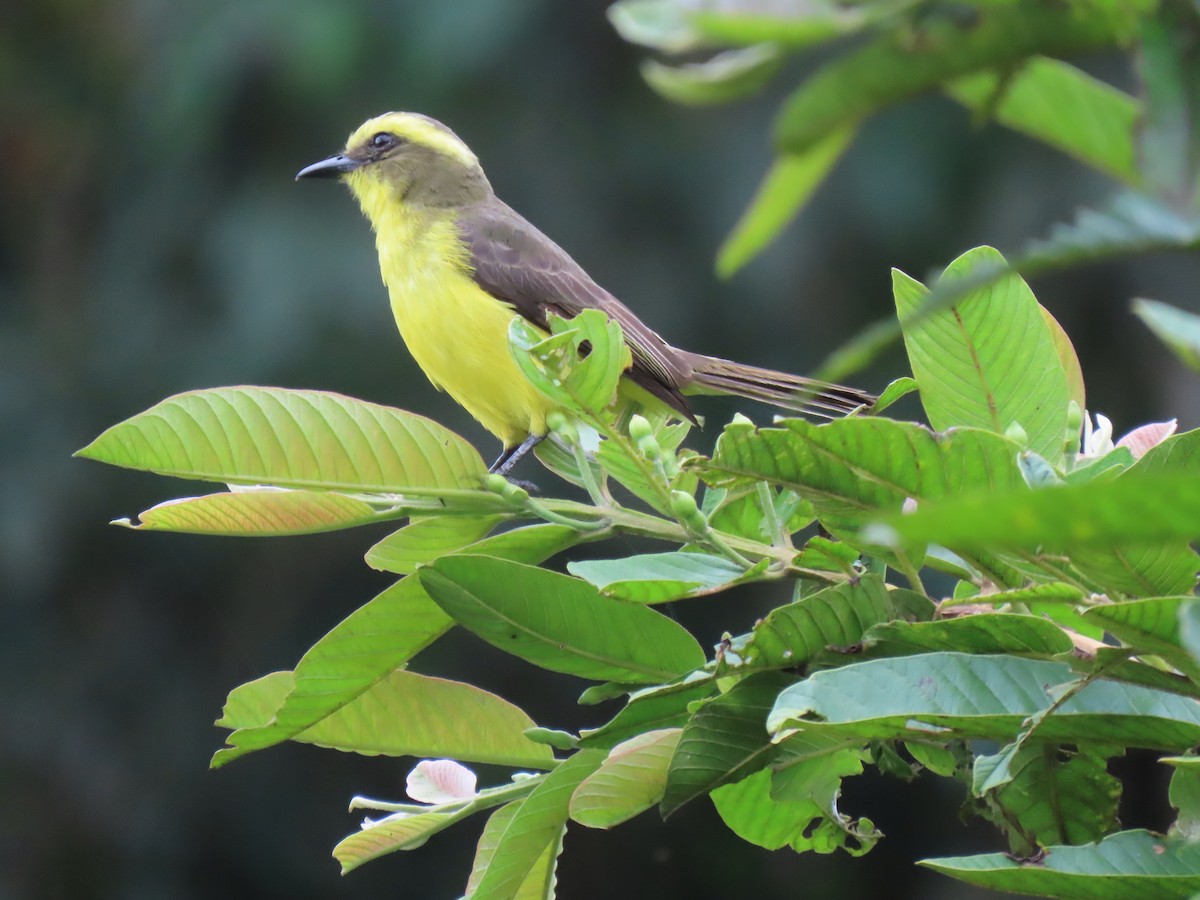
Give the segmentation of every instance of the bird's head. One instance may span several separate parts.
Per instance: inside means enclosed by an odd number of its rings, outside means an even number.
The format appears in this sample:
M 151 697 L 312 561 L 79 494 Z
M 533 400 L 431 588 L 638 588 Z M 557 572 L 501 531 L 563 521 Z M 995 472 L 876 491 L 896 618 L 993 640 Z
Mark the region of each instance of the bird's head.
M 491 193 L 491 188 L 475 155 L 463 141 L 442 123 L 421 114 L 405 112 L 391 112 L 368 120 L 351 133 L 342 152 L 303 168 L 295 178 L 339 177 L 346 182 L 369 217 L 375 222 L 379 206 L 399 204 L 407 208 L 459 208 L 487 198 Z

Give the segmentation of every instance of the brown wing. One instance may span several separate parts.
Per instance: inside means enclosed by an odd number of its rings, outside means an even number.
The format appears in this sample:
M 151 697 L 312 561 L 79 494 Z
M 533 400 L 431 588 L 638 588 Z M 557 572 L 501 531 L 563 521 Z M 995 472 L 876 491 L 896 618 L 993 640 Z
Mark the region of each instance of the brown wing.
M 620 324 L 633 357 L 629 378 L 694 422 L 694 417 L 680 389 L 692 372 L 686 355 L 671 347 L 618 300 L 594 282 L 566 252 L 498 198 L 493 198 L 464 210 L 457 221 L 470 252 L 469 260 L 475 282 L 491 295 L 512 304 L 521 316 L 546 329 L 549 312 L 569 318 L 588 308 L 598 308 Z

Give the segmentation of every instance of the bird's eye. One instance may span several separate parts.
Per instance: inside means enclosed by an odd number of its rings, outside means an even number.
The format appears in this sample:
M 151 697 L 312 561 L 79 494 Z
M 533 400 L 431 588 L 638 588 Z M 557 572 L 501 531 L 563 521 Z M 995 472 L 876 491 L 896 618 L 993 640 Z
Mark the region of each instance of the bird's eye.
M 392 148 L 399 143 L 398 138 L 393 134 L 386 132 L 380 132 L 373 136 L 371 140 L 371 145 L 375 150 L 382 151 Z

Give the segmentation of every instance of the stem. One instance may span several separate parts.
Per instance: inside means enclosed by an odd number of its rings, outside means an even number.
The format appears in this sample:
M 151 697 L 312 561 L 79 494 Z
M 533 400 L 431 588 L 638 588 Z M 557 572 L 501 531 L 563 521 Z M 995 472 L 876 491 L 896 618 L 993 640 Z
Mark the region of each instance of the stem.
M 790 546 L 790 536 L 785 533 L 775 508 L 773 496 L 769 487 L 764 481 L 756 481 L 755 486 L 759 501 L 764 513 L 764 520 L 774 545 L 781 547 Z
M 895 555 L 897 562 L 897 569 L 908 581 L 912 589 L 920 593 L 924 596 L 930 597 L 924 586 L 917 569 L 909 558 L 907 554 L 901 551 L 897 551 Z
M 606 488 L 602 489 L 601 485 L 597 483 L 589 461 L 580 441 L 577 440 L 571 443 L 571 449 L 580 472 L 580 476 L 589 495 L 596 506 L 606 508 L 615 505 L 613 499 Z
M 480 810 L 490 808 L 528 795 L 546 776 L 544 772 L 509 784 L 482 790 L 472 797 L 461 801 L 434 805 L 399 803 L 357 796 L 353 797 L 349 805 L 349 810 L 367 809 L 397 813 L 418 814 L 436 812 L 448 815 L 453 823 Z

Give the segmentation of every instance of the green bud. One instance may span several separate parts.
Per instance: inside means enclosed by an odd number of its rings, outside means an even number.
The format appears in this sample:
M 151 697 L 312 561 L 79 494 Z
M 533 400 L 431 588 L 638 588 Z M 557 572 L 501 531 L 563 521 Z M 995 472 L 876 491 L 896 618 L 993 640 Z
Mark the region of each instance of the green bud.
M 653 430 L 648 420 L 644 417 L 638 414 L 634 414 L 629 421 L 629 435 L 634 442 L 639 444 L 644 440 L 653 438 Z
M 1083 419 L 1083 414 L 1079 405 L 1075 400 L 1071 400 L 1068 405 L 1067 418 L 1067 433 L 1069 437 L 1073 436 L 1077 437 L 1082 427 Z
M 1028 436 L 1026 431 L 1018 421 L 1014 420 L 1005 430 L 1006 437 L 1022 446 L 1026 446 L 1028 442 Z
M 707 520 L 704 515 L 699 509 L 693 495 L 682 490 L 671 490 L 670 495 L 670 508 L 674 516 L 691 532 L 702 533 L 707 529 Z
M 549 431 L 558 432 L 567 425 L 567 417 L 559 410 L 551 410 L 546 417 L 546 424 Z
M 487 490 L 497 494 L 504 495 L 510 484 L 505 477 L 495 473 L 488 473 L 483 478 L 483 487 Z

